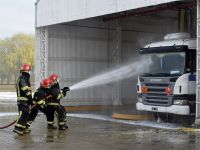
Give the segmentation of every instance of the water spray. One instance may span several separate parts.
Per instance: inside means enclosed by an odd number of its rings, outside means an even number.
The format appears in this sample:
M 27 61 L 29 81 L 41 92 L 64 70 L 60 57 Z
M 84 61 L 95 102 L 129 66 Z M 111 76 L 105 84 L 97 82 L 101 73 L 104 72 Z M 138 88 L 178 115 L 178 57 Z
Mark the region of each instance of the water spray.
M 82 81 L 75 84 L 70 87 L 70 90 L 74 90 L 86 88 L 96 86 L 111 83 L 120 80 L 128 78 L 134 76 L 138 75 L 138 74 L 148 70 L 149 68 L 149 64 L 151 64 L 151 60 L 145 57 L 140 60 L 123 66 L 121 67 L 116 68 L 106 72 L 102 73 L 98 75 L 94 76 Z

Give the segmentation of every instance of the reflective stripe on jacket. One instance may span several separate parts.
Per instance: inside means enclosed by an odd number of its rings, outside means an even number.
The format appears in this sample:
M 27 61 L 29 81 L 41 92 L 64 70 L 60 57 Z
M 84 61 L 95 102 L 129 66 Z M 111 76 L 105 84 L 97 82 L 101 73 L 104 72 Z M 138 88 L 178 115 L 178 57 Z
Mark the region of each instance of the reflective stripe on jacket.
M 46 101 L 46 97 L 49 96 L 49 89 L 46 89 L 42 87 L 39 87 L 35 93 L 34 96 L 34 102 L 39 105 L 45 105 Z
M 50 89 L 50 95 L 52 95 L 52 98 L 49 99 L 48 102 L 60 104 L 60 98 L 61 100 L 64 96 L 63 91 L 62 93 L 62 89 L 61 91 L 59 85 L 53 85 Z
M 29 77 L 27 77 L 28 75 L 26 76 L 25 74 L 21 74 L 21 75 L 18 79 L 16 83 L 17 99 L 19 101 L 25 101 L 32 100 L 32 95 L 30 83 Z

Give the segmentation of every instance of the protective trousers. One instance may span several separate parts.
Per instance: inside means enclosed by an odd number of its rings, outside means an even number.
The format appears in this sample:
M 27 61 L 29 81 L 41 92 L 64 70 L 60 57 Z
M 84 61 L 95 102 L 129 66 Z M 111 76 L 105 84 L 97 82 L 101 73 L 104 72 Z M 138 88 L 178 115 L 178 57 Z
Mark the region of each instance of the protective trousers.
M 37 116 L 37 115 L 39 111 L 39 110 L 46 115 L 47 120 L 47 124 L 49 125 L 54 124 L 54 118 L 52 118 L 52 114 L 54 114 L 54 110 L 52 113 L 50 110 L 48 107 L 49 106 L 40 107 L 42 106 L 38 105 L 36 106 L 32 109 L 30 114 L 28 120 L 29 123 L 33 122 Z
M 50 115 L 52 120 L 54 120 L 54 113 L 56 113 L 56 115 L 58 118 L 58 125 L 64 125 L 65 123 L 66 117 L 66 113 L 64 109 L 61 105 L 57 104 L 59 105 L 49 105 L 47 106 L 48 110 L 47 110 L 50 114 L 48 115 Z
M 27 102 L 18 102 L 17 106 L 18 104 L 19 117 L 17 121 L 16 122 L 15 127 L 18 127 L 24 129 L 26 128 L 28 119 L 29 117 L 29 106 Z
M 60 105 L 56 107 L 55 112 L 58 119 L 58 125 L 63 126 L 61 125 L 65 125 L 66 118 L 66 114 L 65 109 L 62 105 Z
M 60 106 L 62 110 L 62 114 L 64 114 L 64 122 L 68 121 L 67 120 L 66 115 L 66 111 L 64 107 L 65 106 L 60 105 Z

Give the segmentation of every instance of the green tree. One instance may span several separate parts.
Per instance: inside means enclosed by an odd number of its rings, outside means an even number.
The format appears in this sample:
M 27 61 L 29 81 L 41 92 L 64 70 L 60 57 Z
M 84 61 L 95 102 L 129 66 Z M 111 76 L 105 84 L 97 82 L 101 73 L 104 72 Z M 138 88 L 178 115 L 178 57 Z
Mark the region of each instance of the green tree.
M 11 77 L 10 70 L 11 70 L 6 62 L 7 62 L 6 58 L 8 54 L 11 49 L 11 44 L 9 39 L 4 39 L 6 40 L 0 40 L 0 59 L 1 57 L 0 62 L 0 80 L 1 84 L 5 83 L 6 78 L 7 79 L 7 83 L 9 81 Z
M 33 66 L 34 64 L 34 53 L 35 43 L 34 36 L 32 35 L 22 34 L 18 34 L 11 38 L 12 49 L 9 53 L 7 57 L 8 63 L 11 68 L 16 71 L 17 70 L 20 68 L 18 67 L 22 65 L 21 64 L 27 63 Z
M 6 79 L 8 84 L 11 82 L 9 81 L 13 81 L 13 78 L 16 79 L 16 76 L 19 72 L 19 68 L 21 65 L 26 63 L 32 65 L 30 66 L 34 67 L 34 53 L 35 43 L 35 39 L 33 35 L 25 34 L 17 34 L 10 38 L 7 38 L 3 40 L 0 40 L 0 81 L 1 85 Z

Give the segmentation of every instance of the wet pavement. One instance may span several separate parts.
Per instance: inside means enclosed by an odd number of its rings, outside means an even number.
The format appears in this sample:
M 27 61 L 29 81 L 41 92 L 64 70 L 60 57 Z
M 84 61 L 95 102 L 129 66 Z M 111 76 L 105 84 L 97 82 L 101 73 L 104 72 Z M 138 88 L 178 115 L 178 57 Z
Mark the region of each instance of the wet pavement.
M 20 149 L 29 150 L 55 150 L 53 149 L 62 150 L 124 150 L 128 150 L 132 149 L 137 150 L 166 150 L 170 149 L 175 150 L 199 150 L 200 144 L 200 129 L 196 132 L 189 130 L 183 130 L 181 126 L 169 124 L 160 124 L 150 121 L 139 121 L 117 120 L 110 117 L 113 112 L 127 113 L 127 110 L 132 110 L 128 112 L 132 114 L 133 106 L 126 106 L 126 109 L 118 107 L 114 107 L 108 111 L 108 109 L 88 114 L 85 111 L 74 114 L 72 113 L 68 113 L 68 121 L 69 129 L 65 131 L 53 130 L 48 130 L 46 127 L 46 119 L 44 115 L 39 115 L 32 125 L 32 132 L 23 136 L 18 136 L 12 132 L 14 126 L 1 130 L 0 131 L 0 150 L 22 150 Z M 16 96 L 14 92 L 0 92 L 0 126 L 6 125 L 16 119 L 17 110 L 16 103 Z
M 128 150 L 132 149 L 137 150 L 158 150 L 162 149 L 183 150 L 199 150 L 200 144 L 200 132 L 184 132 L 176 128 L 169 129 L 171 128 L 162 129 L 155 128 L 146 127 L 139 125 L 132 124 L 128 124 L 121 122 L 117 122 L 105 120 L 101 118 L 96 119 L 92 119 L 84 118 L 84 114 L 80 119 L 77 114 L 68 118 L 69 129 L 65 131 L 51 130 L 46 129 L 46 119 L 44 115 L 39 115 L 36 119 L 32 126 L 32 132 L 23 136 L 18 136 L 12 132 L 13 126 L 6 129 L 0 130 L 0 142 L 1 150 L 22 150 L 20 149 L 29 150 L 34 150 L 38 149 L 47 150 L 51 150 L 55 149 L 60 150 L 102 150 Z M 12 121 L 17 117 L 12 115 L 13 116 L 1 116 L 0 123 L 1 126 Z
M 17 101 L 16 92 L 0 92 L 0 112 L 16 112 L 17 110 L 17 104 L 16 106 Z

